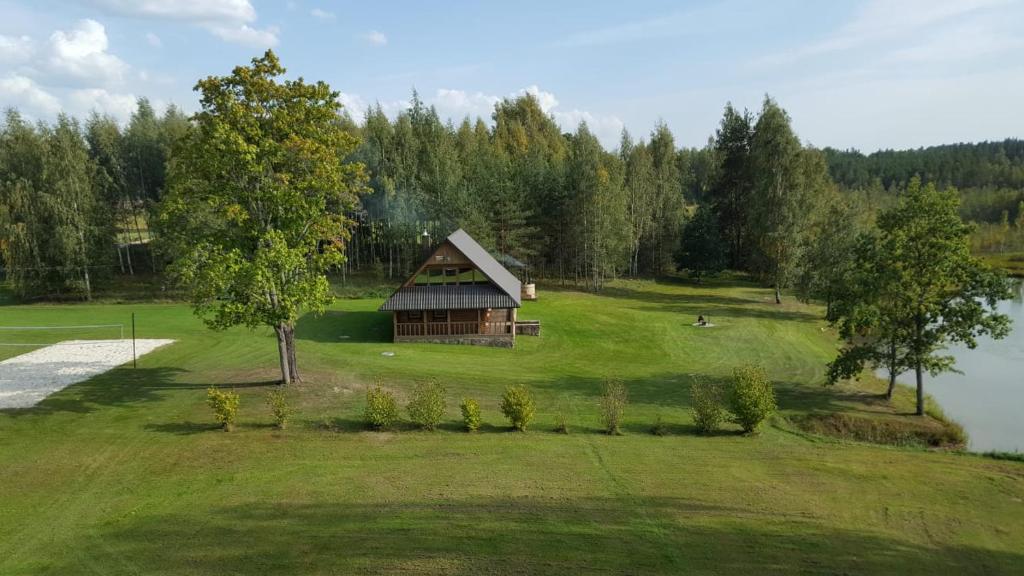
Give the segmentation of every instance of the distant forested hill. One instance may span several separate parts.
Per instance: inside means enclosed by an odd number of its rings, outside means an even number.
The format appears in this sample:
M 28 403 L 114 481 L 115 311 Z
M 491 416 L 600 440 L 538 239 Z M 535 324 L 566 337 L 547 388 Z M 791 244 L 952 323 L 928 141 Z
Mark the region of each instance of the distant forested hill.
M 1024 188 L 1024 139 L 1007 139 L 1002 141 L 943 145 L 907 150 L 883 150 L 866 155 L 854 150 L 842 151 L 829 148 L 824 149 L 832 178 L 838 185 L 851 189 L 869 187 L 877 178 L 886 189 L 907 182 L 915 174 L 920 175 L 925 182 L 935 182 L 939 187 L 953 186 L 960 188 Z
M 954 186 L 960 190 L 962 198 L 961 214 L 965 219 L 979 222 L 998 223 L 1005 217 L 1011 222 L 1021 217 L 1021 203 L 1024 199 L 1024 139 L 1007 139 L 999 142 L 965 143 L 934 146 L 909 150 L 884 150 L 865 155 L 855 150 L 824 149 L 831 177 L 842 188 L 848 190 L 877 190 L 898 191 L 915 175 L 920 175 L 924 182 L 933 182 L 940 188 Z

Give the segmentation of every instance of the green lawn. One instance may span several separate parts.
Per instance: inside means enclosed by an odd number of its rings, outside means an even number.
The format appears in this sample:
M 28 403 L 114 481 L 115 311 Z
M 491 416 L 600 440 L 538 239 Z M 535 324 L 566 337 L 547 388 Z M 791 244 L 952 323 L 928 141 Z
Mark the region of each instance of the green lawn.
M 389 316 L 374 312 L 381 300 L 341 300 L 322 318 L 303 318 L 297 335 L 305 382 L 292 391 L 299 413 L 288 431 L 273 430 L 263 397 L 276 376 L 276 347 L 268 330 L 211 333 L 180 304 L 0 306 L 0 325 L 127 323 L 136 311 L 140 337 L 175 337 L 179 342 L 143 358 L 138 369 L 122 368 L 56 394 L 32 410 L 0 412 L 0 574 L 492 574 L 663 573 L 732 574 L 793 573 L 1018 574 L 1024 571 L 1024 464 L 965 455 L 841 442 L 800 433 L 780 417 L 757 438 L 729 432 L 706 438 L 692 433 L 687 390 L 694 378 L 725 379 L 737 363 L 760 361 L 777 382 L 783 416 L 835 411 L 881 418 L 903 418 L 857 387 L 822 387 L 823 366 L 834 350 L 834 337 L 819 318 L 821 310 L 792 303 L 774 306 L 769 292 L 743 283 L 704 286 L 620 281 L 600 295 L 546 289 L 519 316 L 543 321 L 543 337 L 518 339 L 516 349 L 391 344 Z M 366 385 L 379 377 L 402 398 L 417 379 L 437 378 L 449 388 L 449 423 L 434 434 L 409 430 L 381 433 L 363 431 L 359 421 Z M 527 382 L 539 397 L 538 420 L 526 434 L 508 432 L 496 407 L 503 387 L 512 382 Z M 623 437 L 598 433 L 597 394 L 606 375 L 625 380 L 632 396 Z M 242 396 L 241 427 L 231 434 L 213 430 L 204 394 L 208 385 L 233 386 Z M 485 425 L 477 435 L 457 431 L 458 399 L 468 394 L 482 402 Z M 657 438 L 647 432 L 660 415 L 672 434 Z M 550 432 L 562 412 L 572 428 L 569 436 Z M 689 326 L 700 313 L 719 326 L 707 330 Z

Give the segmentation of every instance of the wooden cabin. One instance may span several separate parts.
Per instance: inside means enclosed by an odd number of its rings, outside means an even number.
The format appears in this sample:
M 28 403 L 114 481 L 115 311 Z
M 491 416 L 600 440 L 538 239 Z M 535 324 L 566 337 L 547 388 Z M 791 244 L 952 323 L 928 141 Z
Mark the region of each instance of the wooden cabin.
M 512 347 L 515 339 L 517 309 L 521 307 L 521 282 L 463 230 L 459 229 L 446 238 L 379 309 L 393 313 L 394 342 L 430 342 L 471 344 Z

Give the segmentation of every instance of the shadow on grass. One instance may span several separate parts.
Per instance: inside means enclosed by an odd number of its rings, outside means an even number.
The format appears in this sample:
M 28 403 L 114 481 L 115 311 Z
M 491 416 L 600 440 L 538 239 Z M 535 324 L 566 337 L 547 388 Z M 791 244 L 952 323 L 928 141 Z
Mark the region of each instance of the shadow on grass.
M 319 420 L 303 420 L 304 428 L 311 430 L 326 431 L 342 433 L 353 433 L 366 432 L 399 434 L 414 433 L 422 433 L 426 434 L 435 433 L 468 433 L 462 420 L 447 420 L 439 423 L 435 431 L 424 431 L 416 424 L 403 420 L 388 428 L 379 430 L 371 428 L 361 419 L 357 417 L 332 417 Z M 508 425 L 496 425 L 491 423 L 483 422 L 474 434 L 509 433 L 515 431 Z
M 392 332 L 393 328 L 391 313 L 372 311 L 329 311 L 321 315 L 306 314 L 298 321 L 296 329 L 296 337 L 305 340 L 324 343 L 391 343 L 393 338 Z
M 691 409 L 691 389 L 696 380 L 728 387 L 732 381 L 731 377 L 701 374 L 675 373 L 665 373 L 643 378 L 622 380 L 628 391 L 630 404 L 640 404 L 681 409 Z M 815 386 L 793 381 L 775 381 L 776 402 L 781 411 L 818 412 L 870 412 L 864 402 L 872 397 L 860 393 L 823 386 Z M 591 398 L 595 405 L 602 393 L 604 379 L 599 377 L 569 376 L 535 384 L 536 389 L 547 393 L 558 394 L 570 393 L 581 398 Z
M 211 422 L 182 422 L 178 423 L 147 423 L 143 428 L 148 431 L 164 433 L 184 436 L 208 432 L 223 432 L 221 425 Z
M 694 424 L 685 424 L 662 420 L 661 427 L 664 433 L 657 435 L 653 433 L 655 423 L 635 422 L 624 423 L 621 427 L 623 434 L 655 436 L 695 436 L 708 438 L 721 437 L 731 437 L 742 436 L 743 432 L 737 428 L 732 428 L 730 423 L 722 423 L 723 428 L 709 433 L 701 432 Z M 604 429 L 595 429 L 597 433 L 605 434 Z
M 611 286 L 590 294 L 596 297 L 620 299 L 659 306 L 660 310 L 692 317 L 695 322 L 698 315 L 703 315 L 713 320 L 717 317 L 754 318 L 781 321 L 792 321 L 807 322 L 818 321 L 822 319 L 819 315 L 807 311 L 787 309 L 787 304 L 778 305 L 773 302 L 771 291 L 740 282 L 739 287 L 756 290 L 763 298 L 755 298 L 714 293 L 713 290 L 725 287 L 736 287 L 738 283 L 730 282 L 699 284 L 681 279 L 668 281 L 660 280 L 648 289 L 638 289 L 622 285 Z M 661 285 L 689 286 L 696 291 L 683 294 L 673 293 L 656 289 Z M 552 287 L 548 290 L 555 292 L 579 292 L 580 288 L 562 287 Z
M 816 514 L 763 510 L 756 504 L 719 505 L 687 498 L 626 496 L 622 497 L 539 498 L 532 497 L 452 498 L 398 494 L 381 501 L 311 501 L 308 495 L 285 496 L 271 504 L 257 499 L 227 506 L 202 507 L 173 513 L 143 512 L 116 523 L 96 525 L 94 536 L 106 545 L 86 547 L 93 539 L 75 540 L 83 549 L 63 550 L 48 561 L 53 573 L 73 573 L 85 559 L 96 566 L 131 557 L 133 571 L 149 574 L 325 574 L 332 573 L 476 574 L 709 573 L 721 574 L 808 573 L 833 574 L 980 574 L 1015 573 L 1024 563 L 1024 554 L 951 544 L 941 539 L 923 547 L 907 537 L 827 525 Z
M 89 413 L 101 407 L 117 407 L 159 400 L 163 392 L 176 389 L 205 388 L 205 385 L 182 384 L 176 379 L 186 371 L 178 368 L 163 367 L 151 368 L 134 368 L 123 366 L 109 371 L 68 387 L 49 396 L 34 407 L 2 410 L 4 414 L 15 417 L 45 415 L 63 412 L 80 413 Z

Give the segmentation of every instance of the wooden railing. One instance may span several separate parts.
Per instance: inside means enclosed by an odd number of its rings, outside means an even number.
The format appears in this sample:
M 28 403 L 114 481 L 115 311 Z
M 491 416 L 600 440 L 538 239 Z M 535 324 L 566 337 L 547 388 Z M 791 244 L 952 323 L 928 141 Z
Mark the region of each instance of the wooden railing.
M 476 335 L 498 336 L 503 335 L 512 335 L 514 331 L 514 322 L 478 322 L 458 322 L 396 323 L 396 336 L 401 337 L 444 336 Z

